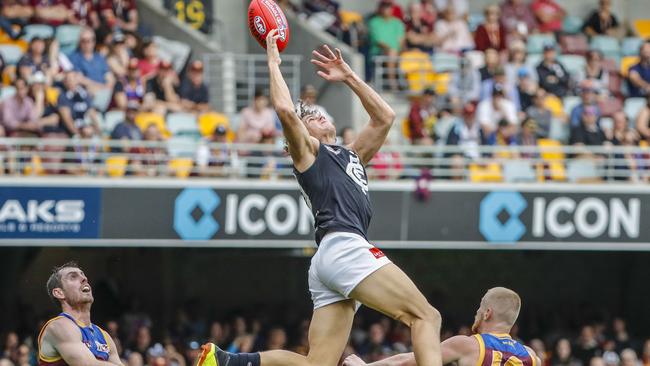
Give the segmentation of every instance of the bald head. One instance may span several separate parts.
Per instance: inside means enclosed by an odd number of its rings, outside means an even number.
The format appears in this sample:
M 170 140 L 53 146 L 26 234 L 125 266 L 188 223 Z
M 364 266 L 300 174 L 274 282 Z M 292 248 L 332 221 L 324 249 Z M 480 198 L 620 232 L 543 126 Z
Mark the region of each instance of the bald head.
M 481 302 L 481 307 L 485 309 L 492 309 L 493 316 L 495 321 L 502 322 L 510 326 L 510 327 L 514 325 L 518 317 L 521 306 L 521 299 L 517 293 L 509 289 L 502 287 L 496 287 L 488 290 Z

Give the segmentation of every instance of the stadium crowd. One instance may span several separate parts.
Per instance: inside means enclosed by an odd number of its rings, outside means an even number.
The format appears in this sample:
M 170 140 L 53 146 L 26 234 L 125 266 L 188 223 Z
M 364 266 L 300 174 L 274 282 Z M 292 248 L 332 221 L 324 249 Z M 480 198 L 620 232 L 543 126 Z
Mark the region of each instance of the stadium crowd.
M 115 340 L 125 366 L 178 366 L 191 365 L 200 353 L 200 345 L 204 342 L 212 342 L 231 352 L 252 352 L 277 349 L 289 349 L 302 354 L 308 353 L 307 333 L 309 321 L 305 320 L 294 326 L 279 325 L 257 318 L 236 315 L 225 321 L 208 321 L 192 318 L 182 312 L 173 326 L 161 332 L 145 313 L 126 313 L 120 321 L 111 320 L 101 325 Z M 553 332 L 541 337 L 523 340 L 540 356 L 543 366 L 650 366 L 650 338 L 638 338 L 628 332 L 625 320 L 615 317 L 610 323 L 596 322 L 585 325 L 576 331 Z M 398 353 L 411 351 L 409 328 L 386 317 L 361 317 L 356 319 L 344 357 L 354 352 L 368 362 L 376 361 Z M 3 333 L 1 341 L 0 366 L 35 366 L 37 361 L 35 336 L 21 337 L 14 330 Z M 471 335 L 470 327 L 465 325 L 455 329 L 443 330 L 443 340 L 456 334 Z M 518 339 L 518 328 L 514 327 L 512 336 Z M 154 330 L 160 335 L 154 337 Z

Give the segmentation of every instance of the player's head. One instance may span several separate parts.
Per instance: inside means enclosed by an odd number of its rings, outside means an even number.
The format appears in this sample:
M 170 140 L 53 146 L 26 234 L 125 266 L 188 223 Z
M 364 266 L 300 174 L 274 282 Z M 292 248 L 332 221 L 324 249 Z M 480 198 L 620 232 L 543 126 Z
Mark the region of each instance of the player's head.
M 498 328 L 509 331 L 516 322 L 521 306 L 521 299 L 517 293 L 509 289 L 502 287 L 496 287 L 488 290 L 481 300 L 480 306 L 476 314 L 475 321 L 472 327 L 472 331 L 476 333 L 481 333 L 495 330 L 489 328 Z
M 80 305 L 91 304 L 94 300 L 91 287 L 83 271 L 76 262 L 69 262 L 54 268 L 51 275 L 48 280 L 46 286 L 48 294 L 53 301 L 59 304 L 63 307 L 65 303 L 72 308 Z
M 336 129 L 334 125 L 327 117 L 322 114 L 316 106 L 308 104 L 301 100 L 299 100 L 295 107 L 296 113 L 301 120 L 305 125 L 310 135 L 322 142 L 331 143 L 335 141 L 336 137 Z

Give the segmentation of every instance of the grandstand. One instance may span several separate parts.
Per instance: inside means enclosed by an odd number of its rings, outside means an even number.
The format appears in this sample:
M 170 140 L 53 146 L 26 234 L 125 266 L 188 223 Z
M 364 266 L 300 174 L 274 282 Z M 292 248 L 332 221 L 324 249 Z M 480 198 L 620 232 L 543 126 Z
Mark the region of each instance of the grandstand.
M 56 312 L 43 291 L 52 266 L 77 259 L 94 285 L 93 320 L 114 336 L 124 365 L 191 365 L 207 340 L 236 352 L 288 349 L 305 354 L 310 311 L 306 274 L 314 248 L 312 215 L 297 188 L 278 117 L 270 105 L 267 57 L 246 29 L 247 0 L 125 0 L 37 1 L 0 1 L 0 285 L 0 366 L 36 365 L 36 340 L 40 326 Z M 369 118 L 350 89 L 320 80 L 308 60 L 312 50 L 325 43 L 339 47 L 352 68 L 386 99 L 398 115 L 386 142 L 367 167 L 375 217 L 368 236 L 407 272 L 443 317 L 443 338 L 468 333 L 480 297 L 489 286 L 509 286 L 522 294 L 523 310 L 512 335 L 532 346 L 549 366 L 650 366 L 650 298 L 647 285 L 650 244 L 650 36 L 650 8 L 645 0 L 279 0 L 292 28 L 292 40 L 282 56 L 282 71 L 293 97 L 314 106 L 336 123 L 339 144 L 350 143 Z M 357 353 L 369 362 L 412 349 L 407 327 L 364 308 L 359 313 L 345 354 Z

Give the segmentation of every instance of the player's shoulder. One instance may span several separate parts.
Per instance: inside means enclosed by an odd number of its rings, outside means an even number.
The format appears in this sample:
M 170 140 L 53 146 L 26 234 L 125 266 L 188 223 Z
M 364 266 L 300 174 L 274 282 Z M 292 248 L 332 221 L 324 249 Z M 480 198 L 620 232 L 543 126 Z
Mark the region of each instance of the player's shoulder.
M 444 341 L 447 345 L 456 349 L 460 351 L 465 351 L 465 352 L 473 350 L 478 348 L 479 346 L 476 336 L 458 335 L 451 337 Z
M 73 322 L 66 318 L 62 316 L 51 319 L 45 324 L 42 331 L 42 337 L 50 339 L 64 339 L 72 337 L 79 337 L 81 333 L 77 326 Z

